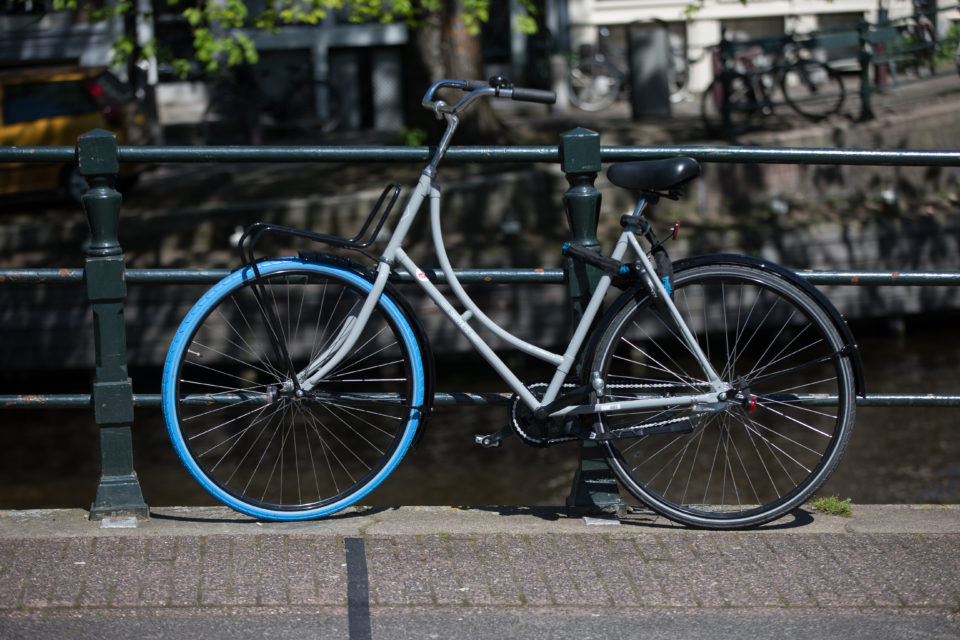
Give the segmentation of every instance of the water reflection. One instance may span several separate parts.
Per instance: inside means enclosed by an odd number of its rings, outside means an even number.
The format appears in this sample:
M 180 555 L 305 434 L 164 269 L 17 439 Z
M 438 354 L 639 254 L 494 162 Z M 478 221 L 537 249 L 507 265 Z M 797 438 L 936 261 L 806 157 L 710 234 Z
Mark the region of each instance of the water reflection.
M 500 449 L 484 450 L 473 444 L 473 433 L 492 432 L 505 424 L 505 407 L 438 407 L 418 450 L 410 453 L 398 469 L 366 502 L 381 505 L 563 505 L 578 460 L 576 443 L 543 450 L 525 446 L 513 437 Z M 845 459 L 823 491 L 862 503 L 960 503 L 960 441 L 956 436 L 957 408 L 860 408 Z M 99 471 L 98 434 L 89 411 L 5 410 L 0 415 L 0 508 L 89 507 L 94 497 Z M 910 327 L 906 336 L 863 336 L 865 328 L 855 328 L 863 350 L 869 393 L 959 393 L 960 384 L 955 373 L 960 369 L 960 343 L 949 325 L 934 328 L 927 325 Z M 146 500 L 152 505 L 200 505 L 213 503 L 182 468 L 167 439 L 159 410 L 137 409 L 134 433 L 135 464 Z M 83 391 L 88 382 L 75 378 L 52 383 L 39 376 L 31 379 L 5 374 L 0 381 L 6 393 L 26 392 Z M 450 385 L 464 385 L 463 371 L 487 372 L 486 365 L 460 362 L 441 364 L 439 374 Z M 495 391 L 504 388 L 493 379 L 482 379 L 460 389 Z M 151 392 L 144 374 L 136 372 L 133 377 L 137 393 Z

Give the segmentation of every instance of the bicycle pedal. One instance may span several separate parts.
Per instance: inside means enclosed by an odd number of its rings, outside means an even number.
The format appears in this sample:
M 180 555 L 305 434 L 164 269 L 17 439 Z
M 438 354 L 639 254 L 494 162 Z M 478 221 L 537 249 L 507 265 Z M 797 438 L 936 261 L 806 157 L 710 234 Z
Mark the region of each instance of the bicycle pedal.
M 474 443 L 486 448 L 496 448 L 501 446 L 502 440 L 510 435 L 514 431 L 508 426 L 492 434 L 476 434 L 474 437 Z
M 496 448 L 501 446 L 501 439 L 495 439 L 493 436 L 489 435 L 476 434 L 474 437 L 475 443 L 485 448 Z

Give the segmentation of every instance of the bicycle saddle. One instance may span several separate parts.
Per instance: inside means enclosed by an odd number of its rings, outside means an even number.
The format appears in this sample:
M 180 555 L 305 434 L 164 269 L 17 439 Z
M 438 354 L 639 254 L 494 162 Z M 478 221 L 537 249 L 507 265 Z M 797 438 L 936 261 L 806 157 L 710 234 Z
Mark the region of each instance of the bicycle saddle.
M 617 186 L 652 193 L 675 192 L 686 182 L 700 175 L 700 165 L 695 159 L 687 157 L 680 157 L 670 159 L 626 162 L 615 164 L 609 167 L 607 176 L 611 183 Z

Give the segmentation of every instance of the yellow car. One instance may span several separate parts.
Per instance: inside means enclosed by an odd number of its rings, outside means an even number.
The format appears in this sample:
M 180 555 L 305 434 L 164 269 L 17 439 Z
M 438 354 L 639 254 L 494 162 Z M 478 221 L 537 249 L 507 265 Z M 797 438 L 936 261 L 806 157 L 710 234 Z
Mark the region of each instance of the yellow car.
M 96 128 L 114 132 L 121 144 L 144 144 L 149 142 L 149 131 L 144 112 L 130 87 L 102 68 L 44 67 L 0 71 L 0 145 L 31 146 L 56 145 L 75 146 L 79 135 Z M 77 200 L 88 187 L 74 164 L 62 165 L 27 163 L 1 163 L 0 168 L 0 195 L 58 190 L 67 197 Z M 131 182 L 139 168 L 121 164 L 122 175 Z

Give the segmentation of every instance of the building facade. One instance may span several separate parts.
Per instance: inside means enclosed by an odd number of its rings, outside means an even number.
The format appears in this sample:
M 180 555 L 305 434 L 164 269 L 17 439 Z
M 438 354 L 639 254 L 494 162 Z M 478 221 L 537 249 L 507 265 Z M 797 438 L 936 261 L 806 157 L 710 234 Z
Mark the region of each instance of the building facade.
M 722 29 L 726 28 L 732 37 L 749 39 L 760 38 L 788 33 L 802 33 L 853 26 L 864 20 L 875 24 L 884 16 L 891 21 L 914 15 L 917 0 L 749 0 L 745 3 L 733 0 L 569 0 L 567 8 L 571 50 L 576 51 L 585 44 L 597 45 L 601 33 L 621 31 L 631 25 L 665 28 L 669 30 L 671 49 L 684 51 L 689 64 L 689 84 L 694 92 L 703 90 L 713 78 L 712 65 L 706 54 L 709 48 L 720 42 Z M 937 26 L 941 35 L 960 14 L 955 10 L 939 12 Z M 944 8 L 956 7 L 957 3 L 950 0 L 920 0 L 919 5 Z
M 562 85 L 569 54 L 589 45 L 609 44 L 613 48 L 625 48 L 628 29 L 667 29 L 672 53 L 680 52 L 691 92 L 703 91 L 714 75 L 709 50 L 720 41 L 722 30 L 738 38 L 754 38 L 852 25 L 864 20 L 875 22 L 885 15 L 891 20 L 912 15 L 917 5 L 956 7 L 956 0 L 748 0 L 745 4 L 739 0 L 534 0 L 541 32 L 529 37 L 512 28 L 513 17 L 527 9 L 517 0 L 491 0 L 491 22 L 484 31 L 484 53 L 490 72 L 501 72 L 517 80 L 541 86 Z M 251 32 L 265 65 L 275 70 L 264 91 L 283 92 L 293 80 L 284 76 L 290 69 L 305 70 L 314 91 L 310 107 L 320 119 L 330 118 L 339 103 L 360 106 L 343 116 L 343 129 L 396 129 L 402 126 L 402 92 L 415 89 L 402 86 L 403 46 L 409 37 L 405 25 L 355 24 L 340 15 L 332 15 L 318 25 L 286 27 L 275 33 Z M 52 0 L 0 0 L 0 65 L 72 63 L 90 67 L 110 64 L 113 43 L 126 32 L 142 43 L 153 38 L 185 54 L 191 46 L 191 35 L 181 15 L 182 7 L 168 7 L 165 0 L 136 0 L 143 18 L 96 23 L 89 19 L 89 11 L 51 12 Z M 152 59 L 124 70 L 148 92 L 161 125 L 195 122 L 202 117 L 212 91 L 209 78 L 181 79 Z M 955 9 L 941 13 L 937 26 L 942 34 L 960 15 Z M 82 6 L 95 7 L 104 0 L 91 0 Z

